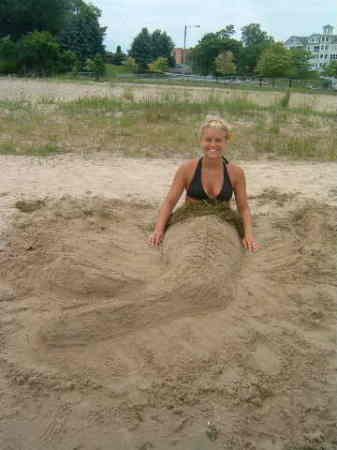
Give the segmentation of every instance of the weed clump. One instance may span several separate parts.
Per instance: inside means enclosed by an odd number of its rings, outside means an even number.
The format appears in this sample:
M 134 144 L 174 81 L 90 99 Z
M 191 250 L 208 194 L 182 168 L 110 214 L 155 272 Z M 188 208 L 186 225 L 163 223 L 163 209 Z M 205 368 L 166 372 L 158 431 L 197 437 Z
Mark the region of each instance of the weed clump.
M 284 108 L 284 109 L 289 107 L 290 98 L 291 94 L 289 90 L 284 94 L 284 95 L 279 102 L 279 107 Z
M 178 209 L 172 214 L 168 224 L 168 226 L 183 222 L 191 218 L 196 217 L 211 215 L 218 217 L 221 221 L 230 223 L 237 230 L 240 237 L 244 237 L 244 231 L 242 218 L 240 216 L 236 211 L 231 208 L 229 202 L 220 202 L 215 200 L 213 201 L 202 201 L 194 203 L 187 203 Z

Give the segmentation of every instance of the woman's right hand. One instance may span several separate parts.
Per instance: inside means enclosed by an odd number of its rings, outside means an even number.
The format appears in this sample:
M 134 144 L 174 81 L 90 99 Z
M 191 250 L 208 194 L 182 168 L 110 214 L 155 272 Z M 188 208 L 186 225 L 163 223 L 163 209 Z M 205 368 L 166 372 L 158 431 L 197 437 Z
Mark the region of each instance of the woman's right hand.
M 150 245 L 157 247 L 162 243 L 164 236 L 164 232 L 158 231 L 154 231 L 150 236 L 148 241 Z

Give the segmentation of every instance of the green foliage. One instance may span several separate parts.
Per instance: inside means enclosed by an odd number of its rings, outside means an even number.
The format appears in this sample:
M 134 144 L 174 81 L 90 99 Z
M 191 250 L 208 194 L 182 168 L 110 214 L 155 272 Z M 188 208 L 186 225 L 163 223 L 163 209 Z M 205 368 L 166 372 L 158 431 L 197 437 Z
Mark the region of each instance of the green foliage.
M 98 21 L 100 10 L 91 4 L 87 4 L 82 0 L 0 0 L 0 36 L 9 36 L 6 41 L 1 41 L 0 48 L 0 72 L 32 73 L 40 76 L 60 72 L 70 71 L 74 65 L 78 66 L 77 59 L 81 60 L 81 67 L 88 58 L 93 58 L 98 54 L 104 54 L 103 40 L 105 29 L 100 27 Z
M 129 52 L 129 56 L 133 57 L 138 65 L 138 71 L 146 71 L 150 63 L 151 63 L 160 57 L 166 58 L 170 66 L 173 65 L 173 60 L 171 55 L 174 45 L 171 38 L 166 33 L 156 29 L 151 35 L 147 28 L 143 28 L 133 41 Z
M 294 78 L 302 79 L 306 79 L 311 78 L 312 73 L 310 61 L 311 57 L 311 53 L 309 51 L 299 48 L 295 48 L 290 50 L 292 58 L 292 66 L 290 70 L 290 75 Z
M 121 47 L 122 46 L 117 46 L 116 51 L 115 53 L 106 53 L 105 60 L 106 58 L 106 62 L 107 62 L 114 65 L 122 65 L 126 57 L 125 53 L 122 52 Z
M 34 31 L 48 31 L 52 34 L 55 34 L 62 30 L 69 14 L 71 10 L 72 0 L 1 0 L 0 5 L 0 37 L 9 36 L 14 40 L 18 40 L 23 36 Z
M 63 29 L 58 35 L 58 39 L 64 49 L 69 50 L 75 53 L 84 66 L 86 60 L 89 58 L 94 58 L 97 54 L 104 55 L 105 51 L 103 43 L 104 36 L 106 31 L 106 27 L 100 27 L 99 22 L 99 17 L 101 16 L 101 12 L 98 8 L 91 4 L 87 4 L 82 0 L 72 0 L 73 9 Z
M 75 53 L 69 50 L 59 51 L 59 56 L 56 67 L 56 72 L 59 73 L 73 72 L 74 73 L 78 72 L 80 70 L 79 65 L 79 61 Z
M 278 42 L 272 44 L 269 48 L 265 49 L 261 56 L 259 60 L 256 68 L 256 72 L 261 76 L 276 78 L 277 77 L 285 77 L 290 75 L 291 73 L 293 62 L 293 58 L 290 50 L 286 49 L 282 43 Z
M 163 32 L 158 29 L 153 32 L 151 36 L 152 46 L 152 61 L 157 60 L 159 57 L 166 58 L 169 65 L 172 66 L 173 64 L 173 59 L 171 55 L 174 48 L 173 40 L 167 35 L 165 31 Z
M 4 38 L 0 39 L 0 73 L 4 73 L 6 74 L 13 73 L 17 72 L 18 68 L 17 54 L 18 50 L 17 45 L 14 41 L 11 40 L 9 36 Z
M 244 46 L 240 55 L 240 61 L 239 59 L 241 73 L 249 73 L 253 74 L 255 72 L 256 66 L 261 55 L 274 41 L 272 37 L 267 34 L 266 32 L 262 31 L 259 24 L 252 23 L 242 28 L 241 40 L 242 40 Z
M 40 76 L 46 76 L 51 74 L 57 72 L 61 52 L 59 43 L 56 40 L 49 32 L 40 32 L 36 31 L 25 36 L 18 44 L 19 52 L 19 58 L 20 71 L 26 74 L 31 73 Z
M 76 58 L 75 61 L 72 67 L 72 69 L 71 71 L 73 76 L 78 76 L 78 75 L 81 70 L 82 66 L 82 62 L 78 59 L 76 55 L 75 54 Z
M 236 71 L 236 66 L 233 60 L 233 54 L 230 50 L 225 52 L 221 53 L 216 57 L 215 62 L 216 69 L 217 73 L 224 74 L 234 74 Z
M 90 59 L 90 58 L 86 61 L 86 65 L 85 67 L 88 71 L 93 72 L 94 75 L 97 82 L 103 75 L 104 75 L 106 70 L 105 65 L 104 58 L 100 55 L 96 55 L 94 58 Z
M 106 71 L 105 76 L 107 78 L 114 78 L 122 74 L 129 74 L 133 72 L 123 63 L 123 65 L 119 65 L 105 64 Z
M 329 64 L 325 65 L 323 69 L 323 73 L 324 75 L 333 77 L 337 78 L 337 60 L 331 60 Z
M 223 29 L 218 32 L 219 34 L 220 35 L 230 37 L 234 34 L 235 34 L 235 29 L 234 25 L 230 24 L 231 25 L 228 25 Z
M 141 32 L 134 39 L 130 49 L 129 54 L 136 62 L 140 71 L 146 71 L 148 66 L 152 61 L 152 41 L 151 36 L 147 28 L 143 28 Z
M 279 102 L 279 106 L 282 108 L 288 108 L 290 100 L 290 96 L 291 94 L 289 90 L 288 90 L 284 95 Z
M 131 56 L 130 56 L 128 57 L 127 57 L 124 63 L 124 65 L 128 70 L 129 71 L 134 73 L 138 71 L 138 65 L 135 59 Z
M 231 51 L 235 59 L 238 60 L 242 47 L 242 43 L 229 37 L 230 30 L 225 29 L 215 33 L 209 33 L 203 36 L 203 37 L 199 42 L 197 46 L 192 49 L 191 56 L 193 70 L 204 75 L 207 75 L 211 73 L 215 74 L 217 71 L 215 61 L 216 57 L 221 53 L 228 51 Z
M 267 32 L 262 31 L 260 27 L 260 24 L 252 23 L 244 27 L 240 30 L 242 31 L 241 36 L 241 40 L 242 40 L 245 47 L 257 46 L 266 42 L 272 43 L 274 39 L 270 36 L 268 36 Z
M 150 71 L 160 73 L 167 72 L 169 68 L 168 59 L 163 57 L 158 57 L 155 61 L 148 66 Z
M 71 71 L 76 62 L 76 55 L 70 51 L 63 51 L 55 38 L 48 32 L 40 32 L 36 31 L 25 36 L 18 42 L 13 41 L 8 37 L 0 40 L 0 73 L 11 73 L 30 74 L 40 76 L 45 76 L 57 73 L 62 73 Z

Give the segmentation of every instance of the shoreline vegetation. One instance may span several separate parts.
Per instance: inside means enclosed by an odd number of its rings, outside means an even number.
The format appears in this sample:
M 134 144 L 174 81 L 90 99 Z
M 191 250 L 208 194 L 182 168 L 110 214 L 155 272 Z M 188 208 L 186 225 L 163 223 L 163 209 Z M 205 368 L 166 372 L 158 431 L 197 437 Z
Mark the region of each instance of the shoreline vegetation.
M 18 94 L 6 96 L 5 89 L 0 97 L 0 110 L 2 134 L 0 140 L 0 154 L 43 156 L 60 153 L 84 153 L 102 151 L 114 153 L 122 156 L 160 158 L 180 157 L 185 158 L 195 157 L 198 152 L 196 133 L 197 125 L 207 113 L 215 113 L 225 117 L 233 126 L 233 138 L 230 153 L 237 159 L 276 159 L 333 161 L 337 155 L 336 113 L 332 108 L 330 95 L 294 93 L 288 90 L 283 92 L 247 90 L 191 87 L 187 88 L 180 87 L 173 91 L 167 87 L 146 84 L 100 83 L 91 82 L 82 86 L 76 83 L 63 83 L 67 89 L 83 89 L 78 95 L 70 96 L 70 101 L 53 94 L 53 83 L 45 80 L 15 79 L 6 81 L 2 77 L 0 81 L 14 88 L 16 84 L 33 86 L 35 91 L 32 95 L 23 88 Z

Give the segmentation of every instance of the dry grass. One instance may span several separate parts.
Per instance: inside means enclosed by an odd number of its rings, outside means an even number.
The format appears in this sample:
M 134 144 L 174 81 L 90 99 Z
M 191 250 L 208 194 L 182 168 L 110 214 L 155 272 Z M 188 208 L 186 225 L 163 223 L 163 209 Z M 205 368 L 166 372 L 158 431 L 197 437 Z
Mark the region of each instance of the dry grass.
M 41 95 L 34 103 L 21 95 L 20 99 L 0 100 L 0 154 L 24 154 L 42 156 L 60 152 L 76 152 L 81 153 L 106 151 L 133 157 L 193 157 L 199 153 L 197 134 L 198 126 L 208 112 L 222 114 L 234 127 L 234 137 L 231 143 L 231 157 L 243 159 L 270 158 L 335 160 L 337 146 L 336 117 L 332 112 L 314 109 L 318 96 L 308 96 L 305 103 L 300 94 L 260 93 L 259 97 L 255 91 L 246 93 L 234 92 L 230 95 L 223 90 L 220 96 L 216 90 L 194 89 L 180 89 L 171 93 L 167 90 L 149 87 L 141 91 L 133 86 L 126 86 L 114 96 L 92 96 L 88 95 L 66 102 L 49 95 Z

